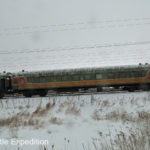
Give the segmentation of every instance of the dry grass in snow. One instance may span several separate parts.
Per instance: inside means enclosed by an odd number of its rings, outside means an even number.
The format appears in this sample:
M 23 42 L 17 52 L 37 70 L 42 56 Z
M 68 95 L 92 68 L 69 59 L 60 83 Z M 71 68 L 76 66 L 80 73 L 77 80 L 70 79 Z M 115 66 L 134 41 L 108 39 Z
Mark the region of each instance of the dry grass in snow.
M 27 99 L 5 99 L 0 102 L 1 111 L 0 118 L 0 138 L 15 138 L 20 139 L 40 138 L 49 140 L 49 145 L 38 147 L 40 146 L 30 148 L 33 149 L 60 150 L 58 149 L 67 150 L 73 149 L 84 150 L 150 150 L 150 97 L 149 92 L 140 93 L 131 93 L 105 94 L 101 94 L 85 96 L 65 96 L 61 97 L 39 98 L 38 97 Z M 12 146 L 11 149 L 16 150 L 18 147 Z M 28 148 L 25 147 L 19 147 L 19 148 L 23 150 Z M 5 148 L 0 145 L 1 149 Z

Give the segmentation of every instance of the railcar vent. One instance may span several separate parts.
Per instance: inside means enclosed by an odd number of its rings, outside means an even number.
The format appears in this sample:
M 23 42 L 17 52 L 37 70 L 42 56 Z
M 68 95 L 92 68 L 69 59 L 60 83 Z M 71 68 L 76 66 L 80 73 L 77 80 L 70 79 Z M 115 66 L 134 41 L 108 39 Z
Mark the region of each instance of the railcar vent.
M 142 66 L 142 63 L 139 63 L 139 66 Z

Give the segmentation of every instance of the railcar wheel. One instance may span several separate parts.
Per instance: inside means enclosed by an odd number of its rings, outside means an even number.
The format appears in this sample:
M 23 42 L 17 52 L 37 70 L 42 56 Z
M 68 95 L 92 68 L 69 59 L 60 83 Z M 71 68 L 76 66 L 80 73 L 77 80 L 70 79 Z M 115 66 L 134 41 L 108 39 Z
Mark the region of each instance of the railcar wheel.
M 123 90 L 125 91 L 132 92 L 133 92 L 137 89 L 134 87 L 124 87 Z
M 140 89 L 144 91 L 148 91 L 150 88 L 150 86 L 146 84 L 143 84 L 139 86 L 139 90 Z
M 25 92 L 24 91 L 23 96 L 28 97 L 32 97 L 32 93 L 30 92 Z
M 134 92 L 135 90 L 131 88 L 130 89 L 129 87 L 128 92 Z
M 97 92 L 102 92 L 103 91 L 102 87 L 97 87 Z
M 1 100 L 4 96 L 4 93 L 2 92 L 0 92 L 0 98 Z
M 128 92 L 133 92 L 137 89 L 135 87 L 128 87 Z
M 46 96 L 48 92 L 47 90 L 43 90 L 39 92 L 39 96 L 42 97 Z

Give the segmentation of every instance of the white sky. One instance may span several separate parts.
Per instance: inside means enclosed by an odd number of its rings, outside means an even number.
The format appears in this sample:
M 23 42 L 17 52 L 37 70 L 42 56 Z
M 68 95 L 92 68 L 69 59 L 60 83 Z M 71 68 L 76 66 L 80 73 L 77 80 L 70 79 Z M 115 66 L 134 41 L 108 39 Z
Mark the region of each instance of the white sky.
M 4 70 L 13 72 L 22 70 L 23 69 L 30 71 L 31 70 L 40 70 L 61 69 L 68 68 L 91 67 L 118 65 L 135 64 L 149 62 L 150 56 L 150 0 L 112 0 L 114 1 L 106 0 L 31 0 L 0 0 L 0 72 L 4 71 Z

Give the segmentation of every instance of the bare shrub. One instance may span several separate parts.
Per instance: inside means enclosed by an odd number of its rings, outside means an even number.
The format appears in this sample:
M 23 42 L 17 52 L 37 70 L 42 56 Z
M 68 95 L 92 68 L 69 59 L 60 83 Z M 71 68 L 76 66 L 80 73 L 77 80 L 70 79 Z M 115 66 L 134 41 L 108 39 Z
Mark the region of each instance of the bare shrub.
M 92 115 L 91 114 L 92 119 L 97 120 L 102 120 L 102 116 L 101 118 L 98 110 L 95 110 Z
M 149 150 L 150 148 L 150 127 L 148 124 L 141 129 L 137 130 L 139 131 L 133 132 L 131 131 L 129 135 L 126 135 L 124 132 L 120 131 L 115 138 L 116 139 L 112 139 L 110 138 L 109 140 L 101 134 L 100 135 L 101 138 L 100 139 L 92 138 L 92 142 L 94 149 L 95 150 Z
M 13 128 L 9 128 L 9 133 L 11 138 L 17 138 L 18 136 L 18 128 L 17 128 L 11 127 Z
M 21 118 L 20 118 L 16 115 L 9 118 L 5 119 L 0 119 L 0 126 L 2 127 L 7 126 L 16 127 L 20 125 L 22 120 Z
M 92 105 L 96 102 L 96 98 L 95 100 L 94 95 L 91 95 L 91 105 Z
M 47 109 L 43 109 L 39 111 L 38 116 L 43 116 L 47 113 Z
M 35 125 L 35 121 L 33 119 L 29 119 L 28 122 L 29 127 L 30 126 L 34 126 Z
M 40 112 L 41 106 L 38 106 L 34 112 L 32 113 L 34 114 L 38 114 Z
M 109 101 L 108 100 L 104 100 L 102 104 L 103 107 L 105 107 L 109 105 Z
M 58 113 L 62 112 L 63 107 L 61 107 L 61 104 L 56 112 Z
M 55 103 L 51 103 L 53 104 L 49 103 L 45 106 L 46 107 L 38 111 L 38 116 L 42 116 L 46 114 L 50 109 L 54 107 Z
M 65 107 L 69 107 L 67 108 L 71 107 L 71 101 L 65 101 L 65 102 L 60 104 L 57 111 L 56 110 L 57 113 L 62 112 Z
M 134 122 L 138 119 L 134 117 L 133 116 L 126 113 L 126 112 L 113 111 L 105 115 L 105 119 L 108 120 L 118 121 L 119 120 L 126 121 L 130 121 Z
M 25 126 L 29 125 L 28 124 L 28 121 L 24 121 L 23 124 Z
M 0 125 L 1 127 L 5 126 L 9 126 L 10 122 L 11 123 L 9 118 L 7 119 L 0 119 Z
M 19 105 L 21 106 L 17 107 L 21 110 L 23 109 L 23 106 Z
M 0 126 L 3 127 L 10 126 L 8 127 L 14 128 L 12 127 L 25 126 L 30 125 L 30 126 L 32 125 L 33 126 L 38 124 L 38 120 L 34 120 L 32 119 L 34 118 L 30 117 L 30 113 L 28 112 L 21 112 L 9 118 L 4 119 L 0 119 Z
M 49 103 L 47 104 L 46 104 L 45 108 L 41 108 L 41 106 L 38 106 L 34 112 L 32 113 L 32 117 L 35 116 L 42 116 L 46 114 L 50 109 L 54 107 L 55 103 L 51 103 L 53 104 Z
M 63 124 L 63 121 L 61 119 L 54 117 L 53 116 L 50 120 L 50 123 L 59 125 Z
M 59 105 L 62 107 L 70 106 L 71 105 L 71 101 L 66 101 L 63 103 Z
M 46 106 L 46 110 L 49 110 L 55 106 L 55 102 L 54 101 L 51 105 L 51 103 L 47 103 Z
M 17 113 L 17 116 L 24 117 L 26 118 L 30 116 L 30 113 L 26 111 L 21 112 Z
M 143 112 L 138 112 L 138 118 L 144 120 L 150 120 L 150 113 L 142 111 Z
M 81 109 L 74 106 L 68 106 L 68 107 L 65 112 L 67 114 L 75 115 L 76 116 L 80 115 L 81 110 L 79 110 Z
M 17 116 L 12 116 L 14 117 L 10 118 L 10 122 L 11 126 L 15 127 L 20 125 L 21 119 L 21 117 L 20 119 L 18 115 L 15 115 Z
M 123 132 L 120 134 L 118 136 L 115 141 L 116 148 L 117 147 L 119 148 L 117 149 L 127 150 L 125 149 L 138 150 L 148 150 L 150 147 L 150 135 L 148 134 L 147 133 L 147 129 L 149 128 L 145 128 L 141 130 L 141 132 L 140 130 L 138 134 L 136 133 L 130 133 L 129 137 L 128 135 L 127 137 Z
M 29 110 L 30 106 L 29 103 L 28 105 L 27 103 L 26 108 L 28 108 Z
M 41 145 L 39 146 L 39 150 L 48 150 L 47 146 L 43 145 L 45 146 Z M 52 150 L 53 150 L 53 149 L 52 148 Z
M 139 124 L 136 124 L 136 133 L 134 130 L 130 130 L 130 132 L 129 134 L 125 134 L 125 133 L 121 131 L 115 136 L 115 140 L 114 138 L 112 139 L 110 133 L 110 138 L 108 141 L 108 138 L 104 136 L 103 136 L 102 132 L 98 132 L 100 138 L 92 138 L 92 143 L 95 150 L 100 150 L 98 149 L 105 150 L 149 150 L 150 148 L 150 121 L 143 121 Z
M 39 121 L 39 120 L 31 118 L 27 121 L 26 120 L 27 125 L 32 126 L 36 126 L 40 124 Z
M 142 111 L 143 112 L 137 112 L 138 115 L 137 116 L 133 116 L 130 114 L 128 114 L 125 112 L 114 111 L 110 113 L 105 115 L 105 119 L 107 120 L 111 120 L 118 121 L 118 120 L 127 121 L 135 122 L 144 121 L 150 120 L 150 113 Z

